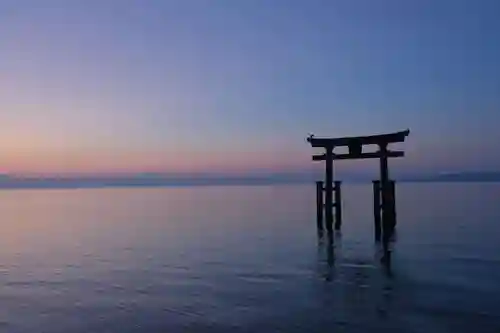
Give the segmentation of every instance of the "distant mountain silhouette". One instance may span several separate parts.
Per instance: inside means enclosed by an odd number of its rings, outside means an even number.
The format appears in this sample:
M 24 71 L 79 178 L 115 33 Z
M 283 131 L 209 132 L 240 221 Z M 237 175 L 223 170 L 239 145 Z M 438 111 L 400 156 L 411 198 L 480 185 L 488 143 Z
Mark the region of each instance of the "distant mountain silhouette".
M 438 181 L 459 182 L 496 182 L 500 181 L 500 171 L 496 172 L 461 172 L 441 174 L 430 180 Z
M 311 173 L 281 173 L 251 174 L 233 175 L 181 173 L 170 174 L 168 173 L 138 173 L 140 174 L 118 175 L 99 175 L 77 176 L 18 176 L 0 175 L 0 188 L 88 188 L 111 187 L 145 187 L 178 186 L 233 185 L 254 185 L 277 184 L 287 184 L 309 182 L 313 182 L 315 178 Z
M 317 180 L 323 180 L 323 173 L 305 171 L 303 172 L 273 172 L 253 174 L 227 175 L 221 174 L 199 173 L 143 173 L 124 175 L 99 175 L 77 176 L 15 176 L 0 174 L 0 188 L 8 189 L 35 188 L 89 188 L 112 187 L 151 187 L 229 185 L 261 185 L 313 183 Z M 397 181 L 404 182 L 500 182 L 500 172 L 459 172 L 435 175 L 394 177 Z M 348 182 L 368 183 L 375 178 L 362 174 L 339 174 L 338 179 Z

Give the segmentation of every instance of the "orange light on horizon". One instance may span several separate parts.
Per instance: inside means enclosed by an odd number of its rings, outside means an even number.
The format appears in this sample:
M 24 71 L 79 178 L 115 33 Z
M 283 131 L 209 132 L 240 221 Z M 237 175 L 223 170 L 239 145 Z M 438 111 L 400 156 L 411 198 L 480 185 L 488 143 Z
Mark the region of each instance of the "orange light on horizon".
M 271 152 L 243 152 L 233 153 L 211 152 L 207 151 L 203 152 L 188 151 L 184 152 L 133 152 L 108 150 L 98 151 L 75 151 L 66 152 L 62 151 L 36 151 L 12 152 L 0 151 L 0 172 L 11 174 L 80 174 L 111 173 L 168 172 L 191 173 L 203 172 L 236 173 L 251 172 L 257 170 L 286 170 L 309 166 L 309 155 L 302 156 L 295 154 L 278 154 Z

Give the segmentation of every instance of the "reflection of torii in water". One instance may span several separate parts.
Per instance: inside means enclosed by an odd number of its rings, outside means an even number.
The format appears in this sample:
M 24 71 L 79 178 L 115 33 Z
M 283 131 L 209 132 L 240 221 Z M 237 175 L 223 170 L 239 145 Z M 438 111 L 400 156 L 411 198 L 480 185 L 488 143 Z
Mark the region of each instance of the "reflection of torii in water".
M 375 237 L 379 241 L 381 233 L 384 242 L 384 246 L 387 250 L 387 244 L 393 233 L 396 222 L 394 188 L 394 182 L 389 179 L 388 162 L 388 158 L 405 156 L 403 151 L 392 151 L 388 149 L 388 144 L 404 142 L 410 132 L 409 129 L 403 131 L 375 135 L 352 137 L 326 138 L 317 138 L 312 134 L 305 140 L 310 143 L 312 148 L 324 148 L 324 154 L 312 156 L 313 161 L 325 161 L 326 168 L 324 189 L 322 185 L 323 181 L 318 183 L 318 202 L 318 227 L 322 226 L 323 209 L 324 210 L 326 223 L 326 228 L 330 233 L 333 228 L 333 212 L 332 208 L 335 204 L 336 210 L 337 220 L 334 227 L 339 230 L 341 225 L 340 210 L 340 181 L 333 189 L 333 161 L 335 160 L 379 158 L 380 162 L 380 179 L 378 183 L 374 183 L 374 204 L 377 203 L 374 208 L 375 222 Z M 375 152 L 363 152 L 363 145 L 377 145 L 380 149 Z M 333 150 L 337 147 L 348 147 L 348 153 L 335 154 Z M 333 201 L 333 195 L 334 189 L 337 200 Z M 324 204 L 322 192 L 324 192 Z

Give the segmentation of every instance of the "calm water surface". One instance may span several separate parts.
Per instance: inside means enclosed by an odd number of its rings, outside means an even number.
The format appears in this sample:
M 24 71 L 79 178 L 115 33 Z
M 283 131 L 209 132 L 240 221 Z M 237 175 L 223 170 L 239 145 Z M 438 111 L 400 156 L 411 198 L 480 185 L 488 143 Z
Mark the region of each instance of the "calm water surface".
M 371 189 L 369 185 L 344 185 L 344 228 L 332 247 L 317 238 L 315 227 L 315 189 L 314 184 L 295 186 L 163 188 L 159 189 L 26 190 L 0 191 L 0 332 L 73 332 L 327 332 L 500 332 L 500 184 L 398 184 L 398 231 L 394 251 L 392 276 L 382 269 L 373 240 Z

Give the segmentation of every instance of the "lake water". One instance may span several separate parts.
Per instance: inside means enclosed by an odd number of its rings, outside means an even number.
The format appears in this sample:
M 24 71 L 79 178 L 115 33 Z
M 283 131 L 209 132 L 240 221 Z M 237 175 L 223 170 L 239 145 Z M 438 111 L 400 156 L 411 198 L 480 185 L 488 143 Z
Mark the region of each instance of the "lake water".
M 398 227 L 391 276 L 381 267 L 373 236 L 371 185 L 343 185 L 344 218 L 342 232 L 331 247 L 318 239 L 315 224 L 315 185 L 115 189 L 57 190 L 0 190 L 0 332 L 16 333 L 143 332 L 389 332 L 500 332 L 500 184 L 400 184 L 397 188 Z

